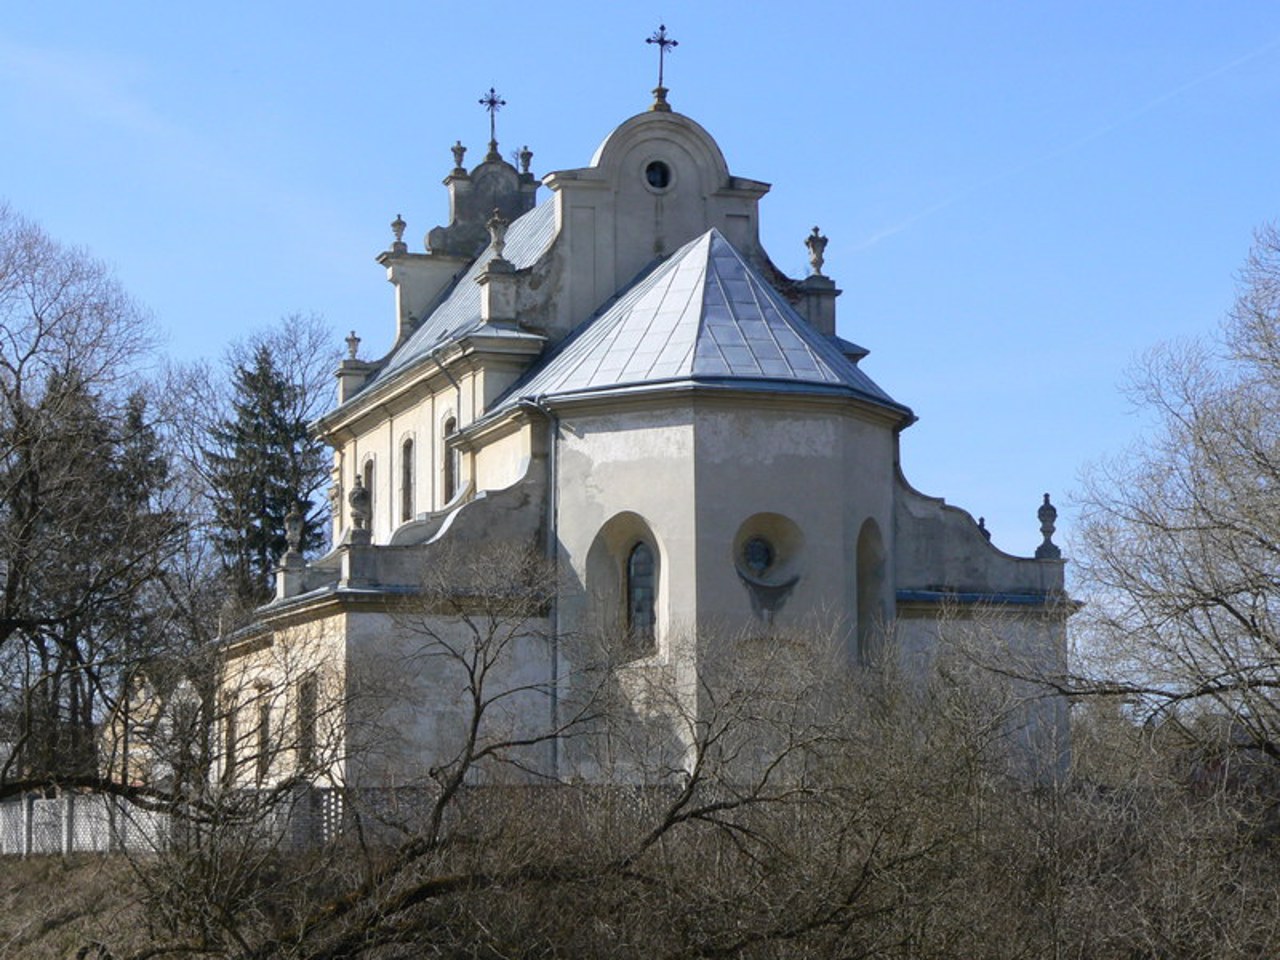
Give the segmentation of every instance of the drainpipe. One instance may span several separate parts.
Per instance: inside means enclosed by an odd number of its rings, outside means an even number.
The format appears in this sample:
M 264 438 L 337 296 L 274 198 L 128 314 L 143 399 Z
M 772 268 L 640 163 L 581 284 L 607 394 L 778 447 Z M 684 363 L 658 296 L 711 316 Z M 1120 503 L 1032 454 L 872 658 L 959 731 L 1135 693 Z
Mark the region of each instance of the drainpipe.
M 544 394 L 531 399 L 520 400 L 519 405 L 528 409 L 535 409 L 545 417 L 547 425 L 547 515 L 545 552 L 553 567 L 553 571 L 558 569 L 557 533 L 558 523 L 557 501 L 558 493 L 558 456 L 559 418 L 548 404 Z M 559 653 L 558 581 L 557 590 L 552 594 L 549 615 L 551 630 L 551 713 L 552 729 L 558 729 L 560 668 Z M 559 735 L 552 738 L 551 745 L 553 774 L 559 778 Z

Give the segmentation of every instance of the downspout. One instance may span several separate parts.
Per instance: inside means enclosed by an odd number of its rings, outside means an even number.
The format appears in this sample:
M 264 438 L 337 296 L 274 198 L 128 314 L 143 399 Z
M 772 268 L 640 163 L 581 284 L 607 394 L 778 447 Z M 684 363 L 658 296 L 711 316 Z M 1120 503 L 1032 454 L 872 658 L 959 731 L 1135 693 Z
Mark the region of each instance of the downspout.
M 547 520 L 544 550 L 552 565 L 553 574 L 558 571 L 557 533 L 558 527 L 558 456 L 559 418 L 551 408 L 544 394 L 531 399 L 522 399 L 519 403 L 521 407 L 536 409 L 545 417 L 547 425 Z M 549 616 L 551 631 L 551 721 L 553 730 L 558 730 L 559 724 L 560 679 L 559 648 L 558 581 L 556 577 L 557 587 L 551 597 Z M 559 733 L 551 739 L 551 761 L 553 776 L 559 778 Z
M 444 347 L 440 347 L 429 354 L 430 359 L 435 363 L 438 368 L 455 388 L 457 411 L 457 416 L 460 428 L 462 424 L 462 397 L 460 384 L 448 370 L 439 358 L 439 354 L 443 351 Z

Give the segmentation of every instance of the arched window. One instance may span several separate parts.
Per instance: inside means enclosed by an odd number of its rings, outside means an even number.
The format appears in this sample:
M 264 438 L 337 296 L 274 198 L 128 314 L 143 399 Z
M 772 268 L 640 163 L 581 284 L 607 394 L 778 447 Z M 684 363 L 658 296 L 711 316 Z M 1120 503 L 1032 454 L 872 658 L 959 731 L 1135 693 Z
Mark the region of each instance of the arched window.
M 368 497 L 368 528 L 372 530 L 375 513 L 374 462 L 371 457 L 364 463 L 362 481 Z
M 317 677 L 313 674 L 302 679 L 297 686 L 297 759 L 300 772 L 305 772 L 315 759 L 316 751 L 318 688 Z
M 655 566 L 653 549 L 642 540 L 633 546 L 627 560 L 626 592 L 627 600 L 627 625 L 629 634 L 633 641 L 651 642 L 654 638 L 655 618 Z
M 408 522 L 414 517 L 414 444 L 411 437 L 403 442 L 401 457 L 401 522 Z
M 443 430 L 443 500 L 446 504 L 453 499 L 457 491 L 456 462 L 456 453 L 449 448 L 448 440 L 457 431 L 457 422 L 454 417 L 450 417 L 444 421 Z
M 256 780 L 259 785 L 266 779 L 270 771 L 272 746 L 271 739 L 271 709 L 269 703 L 258 704 L 257 746 L 256 769 Z

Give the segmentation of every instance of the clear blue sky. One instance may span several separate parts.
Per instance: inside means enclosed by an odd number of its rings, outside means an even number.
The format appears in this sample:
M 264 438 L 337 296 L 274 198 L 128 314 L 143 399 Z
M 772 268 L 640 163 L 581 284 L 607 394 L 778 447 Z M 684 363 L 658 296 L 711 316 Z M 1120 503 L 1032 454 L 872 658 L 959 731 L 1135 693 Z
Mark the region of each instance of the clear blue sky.
M 355 327 L 372 356 L 388 347 L 392 332 L 391 291 L 373 257 L 390 242 L 388 222 L 401 212 L 414 242 L 448 215 L 441 179 L 452 165 L 448 147 L 460 137 L 478 161 L 488 130 L 477 99 L 492 84 L 509 101 L 498 120 L 503 152 L 529 144 L 535 173 L 584 165 L 609 129 L 647 106 L 657 64 L 643 41 L 663 18 L 680 45 L 667 62 L 672 104 L 717 136 L 734 173 L 774 183 L 762 206 L 763 239 L 777 265 L 794 276 L 806 271 L 803 237 L 815 223 L 830 237 L 826 272 L 841 284 L 840 333 L 872 349 L 863 367 L 921 418 L 903 437 L 903 469 L 917 488 L 985 516 L 999 546 L 1021 554 L 1035 549 L 1039 495 L 1052 491 L 1070 528 L 1069 498 L 1083 465 L 1130 442 L 1138 425 L 1116 387 L 1134 356 L 1161 339 L 1210 332 L 1226 308 L 1254 226 L 1280 216 L 1280 5 L 1270 2 L 729 3 L 385 4 L 10 2 L 0 25 L 0 196 L 62 241 L 84 246 L 115 267 L 125 286 L 153 311 L 175 357 L 219 356 L 229 341 L 290 311 L 322 313 L 338 338 Z

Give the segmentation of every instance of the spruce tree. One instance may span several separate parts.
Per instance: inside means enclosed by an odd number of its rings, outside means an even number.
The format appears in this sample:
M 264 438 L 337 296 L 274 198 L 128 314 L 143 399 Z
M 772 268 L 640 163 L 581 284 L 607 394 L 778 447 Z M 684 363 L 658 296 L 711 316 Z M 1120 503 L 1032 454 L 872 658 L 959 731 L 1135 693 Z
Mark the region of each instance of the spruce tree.
M 234 394 L 229 415 L 216 423 L 210 432 L 211 445 L 205 451 L 214 509 L 212 540 L 219 551 L 230 591 L 242 605 L 253 606 L 269 598 L 273 568 L 287 547 L 283 520 L 296 503 L 304 517 L 302 552 L 312 551 L 323 543 L 323 521 L 311 497 L 326 473 L 323 446 L 309 437 L 305 421 L 298 413 L 298 385 L 292 384 L 280 370 L 269 344 L 258 344 L 246 362 L 234 368 L 232 380 Z

